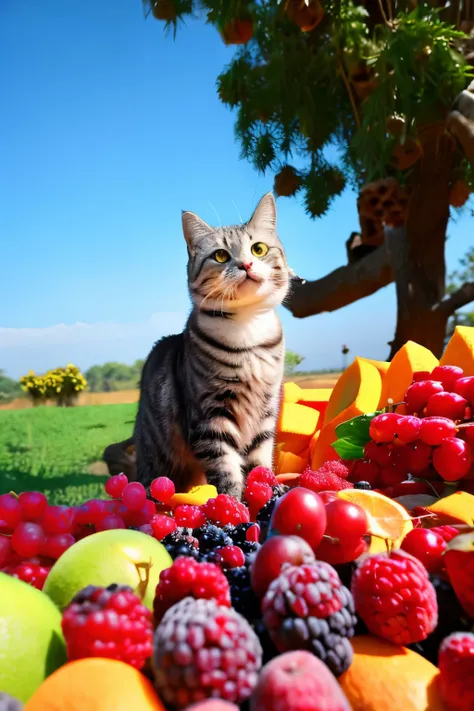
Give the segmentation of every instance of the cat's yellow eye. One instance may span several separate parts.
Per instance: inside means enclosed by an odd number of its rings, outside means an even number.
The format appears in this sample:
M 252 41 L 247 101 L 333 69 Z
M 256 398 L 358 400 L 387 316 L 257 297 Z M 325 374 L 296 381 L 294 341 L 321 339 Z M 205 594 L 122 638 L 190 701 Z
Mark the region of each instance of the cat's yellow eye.
M 267 245 L 261 242 L 257 242 L 251 246 L 251 250 L 252 254 L 258 258 L 262 258 L 263 257 L 268 253 L 269 249 Z
M 222 264 L 228 262 L 230 258 L 230 257 L 229 253 L 225 250 L 221 249 L 222 250 L 217 250 L 214 254 L 214 258 L 217 262 Z

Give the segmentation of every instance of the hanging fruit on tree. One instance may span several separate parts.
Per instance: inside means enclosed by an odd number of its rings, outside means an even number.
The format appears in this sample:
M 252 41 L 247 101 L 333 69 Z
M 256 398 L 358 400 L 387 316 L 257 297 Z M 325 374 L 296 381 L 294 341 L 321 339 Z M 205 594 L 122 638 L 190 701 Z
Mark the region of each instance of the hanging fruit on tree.
M 408 193 L 406 188 L 400 185 L 396 179 L 392 178 L 386 178 L 375 182 L 366 184 L 361 190 L 358 201 L 358 207 L 360 218 L 394 227 L 403 225 L 406 221 L 408 206 Z
M 310 32 L 318 26 L 324 17 L 325 11 L 319 0 L 287 0 L 285 6 L 285 11 L 289 19 L 295 24 L 304 32 Z
M 458 179 L 452 184 L 450 191 L 449 202 L 452 207 L 458 208 L 462 207 L 466 203 L 470 196 L 471 191 L 467 183 L 463 179 Z
M 301 186 L 302 179 L 297 170 L 291 166 L 289 165 L 283 167 L 279 173 L 275 176 L 274 183 L 274 190 L 277 196 L 284 197 L 289 197 L 295 195 L 295 194 Z
M 248 16 L 234 19 L 225 24 L 220 33 L 226 45 L 242 45 L 247 43 L 252 39 L 254 30 L 252 18 Z
M 175 4 L 172 0 L 150 0 L 151 10 L 154 17 L 159 20 L 168 22 L 172 22 L 176 21 L 177 17 L 177 12 Z
M 386 123 L 386 129 L 389 134 L 395 137 L 400 137 L 403 133 L 406 126 L 406 122 L 403 116 L 401 116 L 398 114 L 393 114 L 387 118 Z
M 421 143 L 417 140 L 412 138 L 407 138 L 406 142 L 396 145 L 393 150 L 392 157 L 394 165 L 401 171 L 407 170 L 415 164 L 423 154 Z
M 348 70 L 349 78 L 353 86 L 356 96 L 362 101 L 370 96 L 377 87 L 377 78 L 372 69 L 365 61 L 361 60 L 349 62 Z

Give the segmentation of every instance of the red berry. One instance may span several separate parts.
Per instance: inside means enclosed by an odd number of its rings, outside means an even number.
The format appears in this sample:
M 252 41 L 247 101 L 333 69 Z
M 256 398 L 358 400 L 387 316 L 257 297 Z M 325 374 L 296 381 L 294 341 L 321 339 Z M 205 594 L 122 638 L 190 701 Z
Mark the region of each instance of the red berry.
M 10 537 L 0 535 L 0 569 L 6 566 L 9 561 L 12 552 L 11 541 Z
M 73 508 L 64 506 L 56 506 L 48 505 L 41 520 L 41 524 L 46 534 L 50 535 L 54 534 L 71 533 L 74 525 L 76 512 Z
M 446 391 L 452 391 L 455 387 L 456 383 L 464 374 L 462 369 L 457 366 L 436 366 L 431 373 L 431 380 L 440 381 Z
M 21 522 L 15 530 L 12 536 L 12 547 L 14 551 L 24 558 L 32 558 L 40 553 L 45 539 L 45 535 L 42 527 L 36 523 L 32 522 Z
M 247 483 L 244 494 L 244 498 L 251 507 L 257 511 L 259 511 L 271 498 L 273 494 L 273 490 L 270 485 L 256 480 L 248 482 Z
M 118 660 L 129 664 L 137 669 L 141 669 L 152 653 L 152 639 L 153 633 L 152 614 L 142 603 L 139 597 L 127 586 L 114 584 L 106 588 L 89 586 L 77 593 L 63 613 L 62 628 L 66 643 L 68 661 L 90 657 L 105 657 Z
M 175 493 L 175 486 L 173 482 L 169 478 L 165 477 L 160 477 L 151 481 L 150 490 L 151 496 L 156 500 L 162 503 L 167 503 Z
M 407 474 L 395 467 L 387 467 L 381 469 L 380 474 L 378 480 L 378 486 L 384 488 L 389 487 L 393 487 L 398 485 L 405 481 Z
M 204 525 L 207 519 L 200 506 L 183 504 L 176 507 L 173 511 L 173 513 L 177 526 L 191 528 L 198 528 Z
M 457 421 L 464 419 L 466 408 L 468 403 L 464 398 L 457 394 L 452 392 L 442 392 L 431 395 L 427 403 L 426 412 L 428 416 L 436 416 L 445 417 Z
M 353 483 L 364 481 L 368 482 L 371 486 L 374 486 L 381 470 L 379 465 L 375 462 L 362 460 L 357 460 L 354 465 L 350 477 L 350 481 Z
M 453 391 L 458 394 L 464 398 L 470 403 L 474 403 L 474 376 L 469 376 L 458 379 L 455 384 Z
M 6 572 L 10 575 L 32 586 L 41 591 L 47 576 L 50 570 L 50 566 L 41 565 L 37 563 L 27 562 L 23 562 L 15 566 L 9 568 Z
M 217 561 L 221 568 L 225 569 L 241 567 L 245 565 L 245 557 L 244 553 L 240 547 L 234 545 L 232 546 L 227 546 L 216 549 L 217 557 Z
M 159 582 L 156 588 L 156 593 L 154 601 L 154 610 L 155 620 L 159 622 L 168 609 L 184 598 L 189 596 L 199 599 L 214 599 L 220 606 L 231 607 L 230 588 L 226 577 L 219 567 L 211 563 L 199 563 L 189 557 L 177 557 L 172 566 L 162 571 Z
M 362 537 L 368 533 L 368 520 L 364 510 L 358 505 L 340 499 L 336 499 L 325 506 L 327 523 L 323 539 L 315 551 L 316 557 L 329 563 L 334 564 L 349 562 L 356 559 L 365 551 L 366 546 Z
M 365 623 L 370 632 L 398 645 L 407 645 L 424 640 L 437 627 L 438 615 L 436 592 L 430 581 L 425 567 L 414 557 L 402 550 L 394 550 L 390 553 L 375 554 L 363 559 L 353 575 L 351 586 L 356 611 Z
M 258 543 L 260 538 L 260 527 L 258 524 L 254 524 L 247 529 L 245 535 L 246 541 L 254 543 Z
M 316 549 L 315 554 L 318 560 L 322 560 L 332 565 L 338 565 L 352 562 L 356 560 L 368 550 L 368 544 L 363 537 L 356 540 L 352 540 L 347 543 L 341 542 L 335 542 L 330 539 L 324 538 Z
M 219 526 L 228 525 L 237 525 L 240 523 L 245 523 L 250 521 L 249 511 L 246 506 L 233 497 L 225 494 L 219 494 L 216 498 L 208 500 L 201 508 L 207 518 L 210 522 Z
M 314 560 L 314 552 L 306 541 L 296 535 L 269 537 L 258 551 L 256 556 L 252 563 L 250 571 L 251 575 L 251 586 L 257 597 L 262 598 L 273 580 L 279 577 L 282 567 L 286 563 L 297 566 Z
M 391 458 L 392 446 L 388 444 L 378 444 L 374 441 L 370 441 L 365 446 L 364 451 L 364 455 L 366 459 L 377 464 L 382 467 L 388 466 L 391 462 Z
M 160 514 L 156 514 L 152 519 L 150 523 L 153 531 L 153 535 L 156 539 L 160 541 L 166 536 L 176 530 L 177 524 L 175 520 L 169 516 Z
M 422 414 L 431 396 L 436 393 L 440 393 L 444 391 L 443 385 L 440 382 L 431 380 L 422 381 L 416 382 L 409 386 L 405 394 L 405 401 L 407 409 L 410 414 Z
M 430 416 L 423 419 L 420 431 L 420 440 L 431 446 L 439 446 L 443 440 L 448 437 L 454 437 L 456 433 L 456 426 L 451 418 Z
M 7 531 L 13 531 L 22 520 L 23 516 L 22 508 L 18 499 L 10 494 L 0 495 L 0 531 L 4 530 Z
M 429 530 L 438 534 L 448 543 L 455 537 L 460 534 L 460 530 L 453 526 L 449 525 L 443 525 L 435 527 Z
M 422 472 L 429 467 L 432 457 L 433 448 L 421 441 L 415 443 L 411 443 L 404 448 L 401 454 L 407 472 L 413 474 L 417 474 Z
M 23 492 L 19 494 L 19 502 L 21 506 L 23 514 L 23 519 L 26 521 L 36 521 L 40 519 L 46 509 L 48 501 L 46 496 L 40 492 Z
M 377 443 L 389 443 L 393 441 L 396 435 L 399 417 L 396 413 L 384 413 L 374 417 L 370 423 L 369 432 L 370 437 Z
M 96 526 L 96 531 L 98 532 L 108 530 L 125 529 L 126 527 L 125 523 L 121 517 L 115 514 L 109 514 L 100 521 Z
M 247 478 L 247 484 L 257 482 L 262 484 L 266 484 L 272 487 L 278 485 L 278 481 L 275 475 L 271 470 L 267 468 L 262 466 L 258 466 L 251 470 Z
M 414 416 L 409 415 L 407 416 L 399 416 L 397 425 L 396 434 L 400 442 L 406 444 L 414 441 L 417 439 L 421 429 L 423 420 Z
M 105 490 L 108 495 L 113 498 L 119 499 L 128 483 L 128 477 L 122 473 L 111 477 L 105 484 Z
M 269 536 L 276 535 L 296 535 L 306 540 L 313 549 L 320 543 L 326 527 L 326 512 L 323 502 L 315 492 L 300 486 L 291 489 L 278 500 L 274 508 L 269 525 Z
M 431 373 L 428 371 L 418 371 L 413 373 L 413 382 L 419 382 L 431 379 Z
M 443 567 L 443 554 L 446 549 L 447 544 L 443 537 L 432 530 L 420 528 L 415 528 L 406 535 L 402 543 L 401 548 L 415 557 L 422 563 L 430 574 L 439 573 Z
M 42 554 L 46 557 L 56 560 L 69 548 L 76 542 L 75 537 L 71 534 L 58 534 L 47 537 L 45 540 L 42 547 Z
M 446 481 L 456 481 L 469 473 L 472 463 L 472 458 L 469 446 L 465 441 L 455 437 L 451 437 L 444 440 L 439 447 L 436 447 L 433 452 L 433 463 L 434 467 L 440 476 Z
M 309 467 L 300 475 L 297 486 L 305 488 L 316 493 L 323 491 L 339 491 L 344 489 L 353 488 L 352 484 L 331 471 L 324 470 L 321 468 L 316 471 L 312 471 Z
M 142 484 L 138 482 L 132 482 L 127 484 L 122 493 L 122 501 L 123 503 L 129 511 L 139 511 L 145 505 L 146 499 L 146 491 Z
M 439 687 L 441 695 L 449 711 L 471 711 L 474 707 L 474 634 L 467 632 L 455 632 L 444 639 L 440 646 L 438 665 L 440 673 L 439 680 Z
M 151 525 L 152 524 L 146 523 L 148 524 L 144 524 L 139 527 L 139 531 L 146 534 L 146 535 L 153 536 L 153 529 Z
M 328 460 L 321 465 L 317 471 L 319 473 L 329 473 L 343 479 L 347 479 L 350 473 L 350 469 L 348 465 L 342 461 L 338 460 Z

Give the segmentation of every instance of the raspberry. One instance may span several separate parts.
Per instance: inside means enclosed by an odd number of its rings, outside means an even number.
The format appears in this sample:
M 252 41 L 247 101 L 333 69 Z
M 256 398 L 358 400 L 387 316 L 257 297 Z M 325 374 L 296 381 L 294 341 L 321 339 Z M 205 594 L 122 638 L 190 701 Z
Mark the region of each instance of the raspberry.
M 353 488 L 353 485 L 333 472 L 325 470 L 321 467 L 318 471 L 312 471 L 309 467 L 303 471 L 298 481 L 298 485 L 308 489 L 316 493 L 323 491 L 339 491 L 344 489 Z
M 229 524 L 236 525 L 243 522 L 250 522 L 249 512 L 246 506 L 233 497 L 225 494 L 220 494 L 214 499 L 210 499 L 201 507 L 207 519 L 213 523 L 220 525 L 225 525 Z
M 439 651 L 439 661 L 440 679 L 439 686 L 442 697 L 449 711 L 471 711 L 474 707 L 474 634 L 465 632 L 458 632 L 450 635 L 442 642 Z
M 263 619 L 279 652 L 297 649 L 305 649 L 312 652 L 325 663 L 336 676 L 342 674 L 351 664 L 353 653 L 349 638 L 353 636 L 356 620 L 351 593 L 342 583 L 336 571 L 327 562 L 315 561 L 301 566 L 284 565 L 278 578 L 271 583 L 262 602 Z
M 349 475 L 350 471 L 349 467 L 343 462 L 339 460 L 330 460 L 323 463 L 317 471 L 322 472 L 331 473 L 343 479 L 347 479 Z
M 113 584 L 106 588 L 102 587 L 89 586 L 77 593 L 63 612 L 62 625 L 69 661 L 90 657 L 105 657 L 115 659 L 129 664 L 137 669 L 141 669 L 152 653 L 152 614 L 142 603 L 139 597 L 128 586 Z
M 446 543 L 448 543 L 455 537 L 460 534 L 460 530 L 453 526 L 449 525 L 443 525 L 441 526 L 434 527 L 430 529 L 433 532 L 438 534 L 442 536 Z
M 273 494 L 272 487 L 266 483 L 255 480 L 247 483 L 244 494 L 244 498 L 250 506 L 258 512 L 271 498 Z
M 173 511 L 174 519 L 179 527 L 183 527 L 198 528 L 206 523 L 206 517 L 200 506 L 183 504 L 176 507 Z
M 425 639 L 437 626 L 438 612 L 435 590 L 422 563 L 405 551 L 395 550 L 390 553 L 383 553 L 369 556 L 361 561 L 353 576 L 351 586 L 357 613 L 365 623 L 369 631 L 399 645 L 408 645 Z
M 161 541 L 168 535 L 177 529 L 177 524 L 175 520 L 169 516 L 161 514 L 155 514 L 152 519 L 150 523 L 153 531 L 153 535 L 157 540 Z
M 259 466 L 250 471 L 247 478 L 247 484 L 256 482 L 269 485 L 271 487 L 278 485 L 278 481 L 276 477 L 273 472 L 269 469 L 263 466 Z
M 154 600 L 154 613 L 156 621 L 160 621 L 168 609 L 184 598 L 191 597 L 198 599 L 216 600 L 219 605 L 229 607 L 231 603 L 229 585 L 224 574 L 218 566 L 211 563 L 200 563 L 188 557 L 179 557 L 174 561 L 173 565 L 161 573 Z
M 167 611 L 156 631 L 154 641 L 153 667 L 156 687 L 166 705 L 182 709 L 194 702 L 207 698 L 219 698 L 240 704 L 250 696 L 257 682 L 257 675 L 261 666 L 262 650 L 258 638 L 246 620 L 232 609 L 218 605 L 215 600 L 194 599 L 187 597 Z

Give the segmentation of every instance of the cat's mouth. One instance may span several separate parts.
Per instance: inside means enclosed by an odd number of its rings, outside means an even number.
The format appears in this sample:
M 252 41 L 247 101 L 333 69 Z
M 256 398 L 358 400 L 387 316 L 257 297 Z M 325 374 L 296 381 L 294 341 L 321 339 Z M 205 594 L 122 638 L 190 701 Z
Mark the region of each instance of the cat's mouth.
M 249 281 L 252 281 L 256 283 L 262 283 L 264 280 L 261 276 L 252 272 L 248 271 L 246 271 L 242 276 L 242 278 L 239 283 L 239 286 Z

